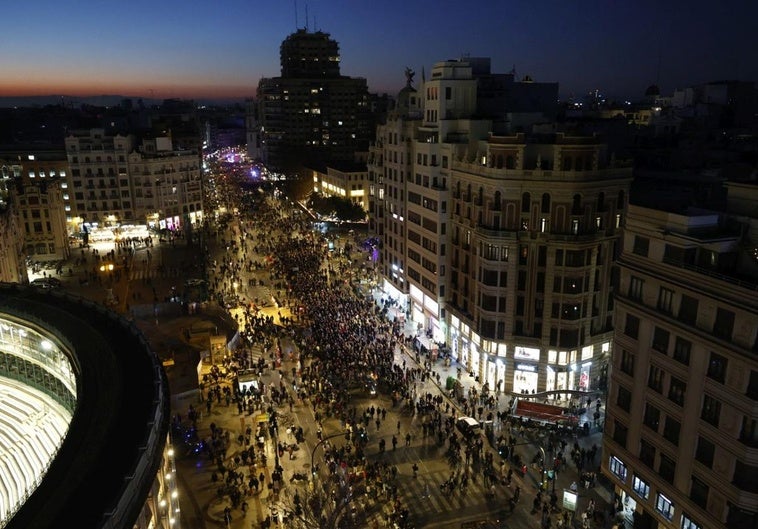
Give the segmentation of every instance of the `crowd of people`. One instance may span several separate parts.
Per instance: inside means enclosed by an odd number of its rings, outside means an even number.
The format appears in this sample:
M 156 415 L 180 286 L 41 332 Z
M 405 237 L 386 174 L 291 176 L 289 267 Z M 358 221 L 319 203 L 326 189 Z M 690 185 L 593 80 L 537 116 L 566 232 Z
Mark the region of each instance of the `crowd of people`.
M 290 485 L 296 491 L 298 475 L 286 480 L 278 458 L 291 453 L 305 438 L 291 423 L 285 427 L 298 433 L 291 444 L 277 442 L 275 462 L 266 457 L 264 439 L 279 440 L 283 411 L 297 403 L 311 407 L 318 427 L 317 439 L 323 446 L 313 472 L 321 477 L 322 491 L 332 497 L 347 493 L 353 503 L 360 496 L 363 509 L 382 508 L 389 526 L 411 527 L 410 514 L 397 487 L 400 479 L 417 479 L 417 471 L 406 474 L 386 458 L 388 440 L 393 452 L 414 445 L 432 445 L 445 454 L 451 470 L 443 492 L 466 496 L 469 483 L 482 479 L 491 499 L 517 504 L 522 489 L 512 480 L 511 464 L 495 463 L 481 436 L 464 436 L 455 427 L 460 412 L 499 424 L 510 432 L 507 414 L 498 411 L 499 395 L 471 389 L 453 405 L 435 387 L 426 383 L 435 376 L 429 356 L 412 355 L 413 338 L 398 319 L 390 320 L 371 297 L 364 295 L 350 279 L 350 252 L 332 251 L 321 234 L 312 230 L 310 223 L 272 198 L 258 204 L 254 214 L 231 217 L 208 234 L 223 254 L 208 262 L 210 296 L 221 302 L 233 293 L 240 303 L 237 318 L 241 338 L 236 349 L 224 361 L 224 371 L 233 378 L 243 372 L 256 375 L 259 383 L 242 388 L 233 383 L 231 393 L 218 390 L 228 377 L 209 380 L 204 390 L 205 406 L 236 405 L 239 415 L 265 411 L 269 421 L 238 437 L 236 447 L 218 427 L 202 446 L 218 465 L 215 474 L 221 493 L 228 494 L 234 508 L 246 509 L 245 498 L 267 486 L 275 493 Z M 405 414 L 415 426 L 401 432 L 401 423 L 388 425 L 387 409 L 370 407 L 358 410 L 355 396 L 367 395 L 371 389 L 390 396 L 392 417 Z M 276 317 L 260 313 L 267 300 L 245 295 L 251 285 L 264 286 L 279 309 Z M 287 351 L 283 346 L 284 339 L 296 345 Z M 268 384 L 261 381 L 265 373 L 274 378 Z M 550 516 L 545 516 L 542 525 L 550 528 Z M 290 361 L 291 370 L 283 369 L 283 361 Z

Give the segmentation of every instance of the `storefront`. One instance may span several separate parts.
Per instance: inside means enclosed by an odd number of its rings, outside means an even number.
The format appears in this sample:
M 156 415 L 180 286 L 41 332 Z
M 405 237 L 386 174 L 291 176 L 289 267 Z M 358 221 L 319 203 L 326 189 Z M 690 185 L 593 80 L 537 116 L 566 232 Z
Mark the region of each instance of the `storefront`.
M 515 364 L 513 382 L 513 393 L 530 393 L 537 392 L 538 388 L 538 378 L 537 365 L 533 364 L 527 364 L 522 362 Z

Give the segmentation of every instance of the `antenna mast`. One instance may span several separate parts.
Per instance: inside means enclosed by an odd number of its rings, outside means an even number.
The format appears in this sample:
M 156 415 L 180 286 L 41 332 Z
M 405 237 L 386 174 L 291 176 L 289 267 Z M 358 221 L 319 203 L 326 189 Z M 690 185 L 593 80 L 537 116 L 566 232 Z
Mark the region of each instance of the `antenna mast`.
M 306 1 L 305 8 L 305 25 L 306 33 L 308 30 L 308 5 Z
M 297 0 L 294 0 L 294 5 L 295 23 L 295 29 L 296 31 L 299 29 L 298 26 L 298 21 L 297 4 Z

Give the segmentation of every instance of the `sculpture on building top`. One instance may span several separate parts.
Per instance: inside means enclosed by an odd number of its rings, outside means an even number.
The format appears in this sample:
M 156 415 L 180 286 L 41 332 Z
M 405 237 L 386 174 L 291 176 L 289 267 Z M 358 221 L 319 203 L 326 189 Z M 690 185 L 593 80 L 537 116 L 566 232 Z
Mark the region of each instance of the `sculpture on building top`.
M 408 67 L 405 68 L 406 86 L 411 87 L 415 75 L 415 71 Z

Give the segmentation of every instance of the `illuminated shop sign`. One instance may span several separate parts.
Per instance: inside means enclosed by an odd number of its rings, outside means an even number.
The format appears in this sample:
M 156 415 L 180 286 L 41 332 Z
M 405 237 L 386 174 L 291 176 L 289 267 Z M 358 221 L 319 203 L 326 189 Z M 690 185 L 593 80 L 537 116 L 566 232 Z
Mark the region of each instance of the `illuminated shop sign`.
M 535 361 L 539 361 L 540 350 L 536 348 L 531 348 L 516 346 L 514 349 L 514 358 L 519 359 Z
M 527 371 L 534 372 L 536 371 L 536 367 L 532 365 L 520 364 L 516 364 L 516 369 L 520 371 Z

